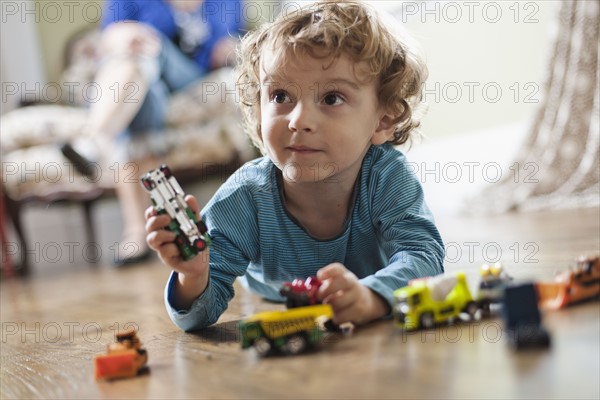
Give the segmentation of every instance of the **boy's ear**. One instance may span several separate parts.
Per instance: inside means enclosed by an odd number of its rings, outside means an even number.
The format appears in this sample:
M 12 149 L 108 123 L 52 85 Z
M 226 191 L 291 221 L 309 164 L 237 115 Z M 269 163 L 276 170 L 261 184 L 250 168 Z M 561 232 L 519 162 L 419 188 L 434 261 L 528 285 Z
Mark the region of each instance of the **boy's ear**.
M 384 114 L 379 121 L 371 140 L 371 143 L 375 145 L 383 144 L 392 138 L 394 132 L 396 127 L 393 121 L 394 119 L 392 115 L 388 114 Z

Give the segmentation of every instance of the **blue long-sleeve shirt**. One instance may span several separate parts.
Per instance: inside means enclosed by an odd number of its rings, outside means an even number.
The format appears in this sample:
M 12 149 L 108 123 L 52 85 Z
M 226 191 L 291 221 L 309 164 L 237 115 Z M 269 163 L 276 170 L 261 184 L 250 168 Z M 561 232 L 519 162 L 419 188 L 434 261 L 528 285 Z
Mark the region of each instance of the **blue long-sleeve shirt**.
M 409 279 L 443 273 L 444 246 L 431 214 L 424 201 L 422 187 L 407 167 L 405 156 L 390 145 L 371 146 L 365 157 L 356 184 L 354 201 L 342 232 L 336 238 L 321 240 L 313 237 L 286 211 L 282 198 L 279 169 L 267 158 L 260 158 L 247 164 L 230 177 L 201 212 L 213 240 L 210 252 L 210 275 L 208 287 L 193 303 L 189 310 L 177 310 L 172 307 L 170 300 L 177 273 L 171 275 L 165 290 L 165 302 L 172 321 L 186 331 L 205 327 L 215 322 L 226 309 L 228 303 L 234 296 L 233 281 L 242 276 L 242 284 L 250 290 L 270 300 L 284 300 L 278 292 L 283 282 L 315 275 L 320 268 L 334 262 L 341 262 L 359 278 L 360 282 L 380 295 L 392 306 L 394 290 L 406 285 Z
M 240 0 L 219 1 L 215 0 L 205 0 L 202 4 L 200 10 L 202 23 L 207 30 L 206 39 L 191 56 L 205 71 L 210 70 L 210 58 L 215 44 L 225 37 L 238 37 L 244 24 L 242 4 Z M 104 28 L 113 22 L 129 20 L 142 22 L 155 28 L 171 40 L 176 41 L 178 35 L 178 31 L 173 8 L 164 0 L 107 0 L 102 15 L 101 27 Z

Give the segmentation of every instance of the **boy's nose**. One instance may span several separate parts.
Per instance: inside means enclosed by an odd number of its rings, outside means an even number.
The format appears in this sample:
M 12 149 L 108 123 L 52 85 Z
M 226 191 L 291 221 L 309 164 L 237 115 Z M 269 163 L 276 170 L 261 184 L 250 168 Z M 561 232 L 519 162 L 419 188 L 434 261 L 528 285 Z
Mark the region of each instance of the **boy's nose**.
M 293 132 L 304 132 L 308 133 L 314 131 L 316 127 L 316 118 L 314 110 L 311 109 L 310 105 L 302 104 L 298 102 L 290 114 L 288 129 Z

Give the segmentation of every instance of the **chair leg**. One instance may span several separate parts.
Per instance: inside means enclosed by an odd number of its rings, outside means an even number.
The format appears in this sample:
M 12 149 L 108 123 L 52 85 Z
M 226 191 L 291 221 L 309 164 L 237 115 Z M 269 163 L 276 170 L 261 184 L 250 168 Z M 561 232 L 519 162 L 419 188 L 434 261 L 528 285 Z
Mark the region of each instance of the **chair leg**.
M 7 196 L 4 196 L 6 210 L 12 222 L 20 244 L 20 265 L 16 267 L 16 272 L 20 275 L 24 276 L 29 274 L 29 264 L 27 254 L 27 243 L 21 222 L 21 215 L 22 203 Z
M 95 250 L 99 249 L 99 243 L 96 241 L 95 228 L 93 221 L 92 211 L 95 200 L 87 200 L 83 202 L 84 218 L 86 230 L 86 234 L 88 241 L 88 248 L 94 248 L 94 253 L 90 255 L 89 253 L 86 258 L 90 263 L 95 264 L 99 263 L 101 253 Z
M 3 277 L 5 276 L 9 277 L 14 274 L 14 267 L 12 261 L 12 254 L 9 253 L 8 238 L 5 230 L 6 224 L 6 209 L 4 204 L 5 202 L 3 193 L 0 193 L 0 241 L 2 261 L 0 269 Z

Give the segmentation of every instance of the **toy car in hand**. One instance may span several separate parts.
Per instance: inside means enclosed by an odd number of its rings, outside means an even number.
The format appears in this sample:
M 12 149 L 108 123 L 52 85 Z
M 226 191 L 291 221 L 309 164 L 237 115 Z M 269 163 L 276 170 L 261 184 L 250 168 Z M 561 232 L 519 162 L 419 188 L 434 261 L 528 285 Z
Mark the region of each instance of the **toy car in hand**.
M 286 307 L 289 309 L 323 304 L 318 297 L 318 291 L 322 284 L 322 281 L 313 276 L 305 279 L 294 279 L 293 281 L 284 283 L 280 290 L 280 294 L 286 298 Z M 331 332 L 337 332 L 345 334 L 350 334 L 353 330 L 353 324 L 347 323 L 340 325 L 336 324 L 331 318 L 324 322 L 324 327 Z
M 295 279 L 291 282 L 284 282 L 284 283 L 280 290 L 280 294 L 286 298 L 286 304 L 287 308 L 291 308 L 319 304 L 321 303 L 317 297 L 317 293 L 322 283 L 317 277 L 309 277 L 305 280 L 299 279 Z
M 210 237 L 207 233 L 207 228 L 203 221 L 197 219 L 192 209 L 187 204 L 184 199 L 184 194 L 181 187 L 166 165 L 163 165 L 159 168 L 148 172 L 141 179 L 142 186 L 150 194 L 154 207 L 160 215 L 166 213 L 172 218 L 168 228 L 176 234 L 175 242 L 183 259 L 188 260 L 190 259 L 210 246 Z

